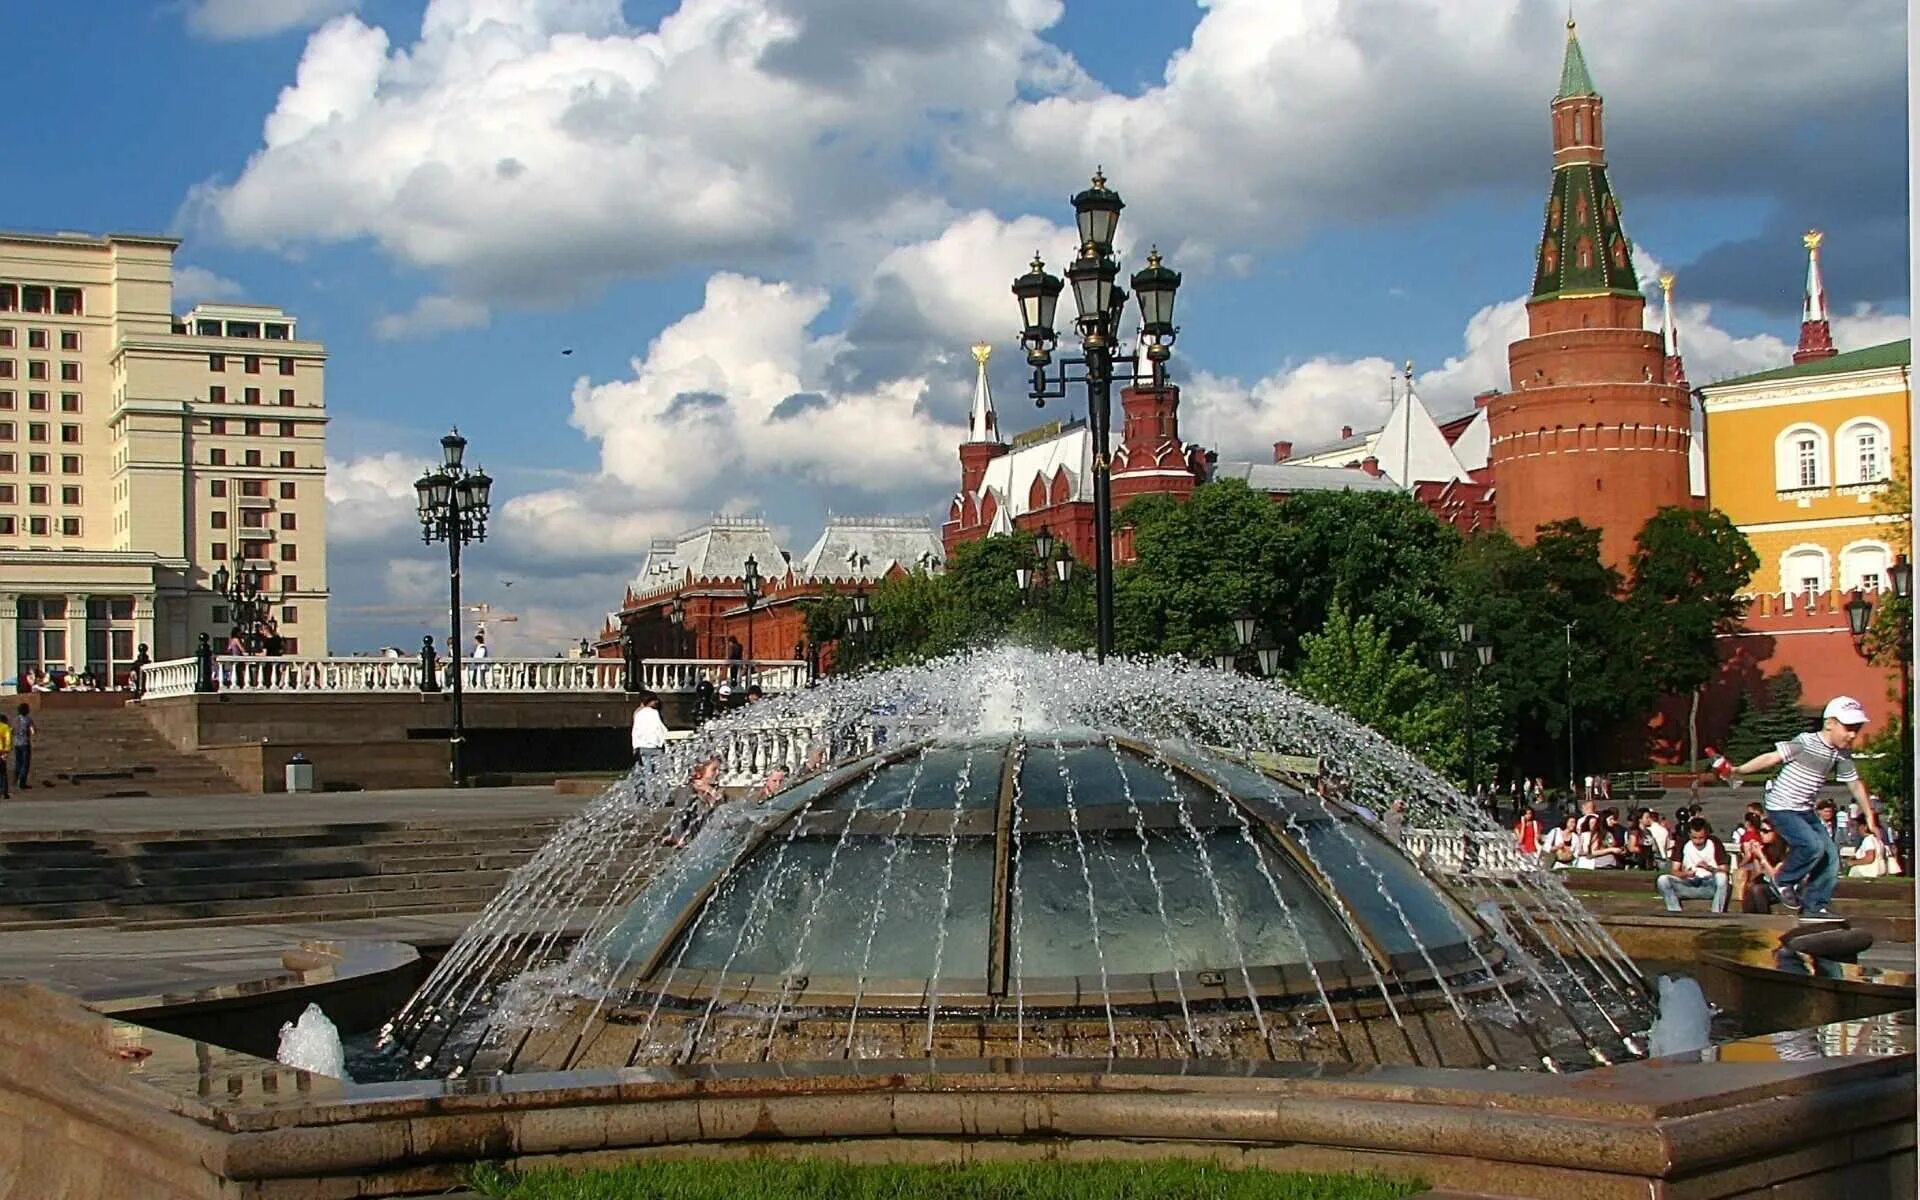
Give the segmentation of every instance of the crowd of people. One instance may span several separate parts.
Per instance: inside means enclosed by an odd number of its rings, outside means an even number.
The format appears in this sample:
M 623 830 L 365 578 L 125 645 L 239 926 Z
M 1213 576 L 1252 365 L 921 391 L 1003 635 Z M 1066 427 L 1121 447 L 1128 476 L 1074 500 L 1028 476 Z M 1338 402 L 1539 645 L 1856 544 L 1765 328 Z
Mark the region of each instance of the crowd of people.
M 1706 900 L 1714 912 L 1725 912 L 1736 901 L 1744 912 L 1769 912 L 1775 904 L 1794 914 L 1817 920 L 1840 919 L 1829 906 L 1839 877 L 1874 878 L 1903 872 L 1896 840 L 1881 818 L 1879 799 L 1867 792 L 1850 754 L 1869 720 L 1862 704 L 1842 695 L 1825 706 L 1820 730 L 1805 732 L 1737 766 L 1718 759 L 1716 774 L 1727 780 L 1770 773 L 1763 800 L 1749 803 L 1729 845 L 1715 830 L 1699 804 L 1683 805 L 1669 817 L 1649 807 L 1634 807 L 1623 819 L 1620 808 L 1605 804 L 1611 789 L 1590 782 L 1577 810 L 1546 829 L 1530 801 L 1523 808 L 1513 830 L 1520 850 L 1556 868 L 1657 870 L 1656 891 L 1669 911 L 1681 911 L 1683 900 Z M 1819 794 L 1830 780 L 1847 788 L 1851 801 L 1844 807 Z
M 738 795 L 730 798 L 721 782 L 724 763 L 719 756 L 708 756 L 693 764 L 686 779 L 669 790 L 666 803 L 674 812 L 668 835 L 676 845 L 691 839 L 714 813 L 731 799 L 747 804 L 764 804 L 788 788 L 794 779 L 807 777 L 823 768 L 828 758 L 825 746 L 813 746 L 796 774 L 790 777 L 785 765 L 769 764 L 758 780 Z M 633 716 L 632 745 L 635 767 L 644 773 L 663 769 L 669 734 L 660 710 L 660 696 L 650 692 L 642 694 Z M 758 684 L 749 684 L 741 691 L 739 704 L 757 702 L 763 695 Z M 716 696 L 724 681 L 715 686 Z

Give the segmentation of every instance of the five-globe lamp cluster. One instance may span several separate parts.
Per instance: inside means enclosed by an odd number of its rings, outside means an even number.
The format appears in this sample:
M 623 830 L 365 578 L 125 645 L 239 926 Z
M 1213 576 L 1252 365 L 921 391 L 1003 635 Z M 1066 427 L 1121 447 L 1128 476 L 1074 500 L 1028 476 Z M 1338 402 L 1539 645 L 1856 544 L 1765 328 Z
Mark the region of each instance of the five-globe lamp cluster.
M 467 440 L 455 429 L 441 439 L 443 463 L 440 468 L 424 473 L 415 483 L 423 542 L 457 539 L 463 542 L 484 541 L 490 509 L 491 478 L 481 467 L 470 471 L 462 465 Z

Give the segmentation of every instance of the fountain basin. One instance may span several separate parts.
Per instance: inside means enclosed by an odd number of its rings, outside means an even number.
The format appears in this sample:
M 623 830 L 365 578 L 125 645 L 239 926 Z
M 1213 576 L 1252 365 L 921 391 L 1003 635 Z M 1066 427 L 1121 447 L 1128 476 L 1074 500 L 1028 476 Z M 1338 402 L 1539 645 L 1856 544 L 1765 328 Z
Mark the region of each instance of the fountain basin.
M 176 1036 L 114 1023 L 65 997 L 26 985 L 0 985 L 0 1145 L 36 1147 L 15 1165 L 16 1194 L 197 1200 L 243 1187 L 262 1200 L 433 1194 L 458 1186 L 471 1163 L 502 1160 L 521 1168 L 600 1165 L 640 1155 L 825 1155 L 859 1162 L 1174 1156 L 1283 1169 L 1370 1170 L 1494 1196 L 1564 1195 L 1606 1200 L 1670 1193 L 1711 1200 L 1789 1184 L 1811 1195 L 1912 1196 L 1915 1032 L 1910 1017 L 1883 1016 L 1804 1031 L 1811 1057 L 1788 1057 L 1769 1039 L 1734 1042 L 1705 1052 L 1562 1075 L 1409 1067 L 1188 1060 L 866 1061 L 608 1069 L 353 1086 Z

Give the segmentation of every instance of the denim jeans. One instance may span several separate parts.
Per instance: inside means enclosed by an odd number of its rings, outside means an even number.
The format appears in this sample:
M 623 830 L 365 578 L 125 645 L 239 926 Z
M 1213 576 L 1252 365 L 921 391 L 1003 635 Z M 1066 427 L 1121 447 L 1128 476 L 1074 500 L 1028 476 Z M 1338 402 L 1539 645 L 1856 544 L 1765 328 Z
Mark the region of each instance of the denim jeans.
M 15 744 L 13 751 L 14 781 L 20 787 L 27 788 L 31 757 L 31 743 L 24 742 Z
M 1804 907 L 1810 910 L 1821 909 L 1831 900 L 1839 875 L 1839 850 L 1815 812 L 1809 811 L 1768 809 L 1766 815 L 1788 844 L 1788 855 L 1776 878 L 1778 884 L 1798 884 Z
M 1711 912 L 1724 913 L 1727 909 L 1730 891 L 1729 876 L 1724 873 L 1716 873 L 1710 878 L 1682 879 L 1671 874 L 1661 874 L 1657 879 L 1657 888 L 1669 912 L 1682 912 L 1681 899 L 1706 899 L 1712 902 Z

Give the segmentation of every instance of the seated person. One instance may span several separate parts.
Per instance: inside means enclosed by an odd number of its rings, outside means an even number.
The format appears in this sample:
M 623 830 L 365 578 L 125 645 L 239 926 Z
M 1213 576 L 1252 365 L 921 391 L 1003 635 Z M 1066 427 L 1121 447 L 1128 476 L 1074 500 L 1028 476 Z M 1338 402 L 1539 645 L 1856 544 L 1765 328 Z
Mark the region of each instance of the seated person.
M 1737 889 L 1743 912 L 1764 914 L 1771 911 L 1774 892 L 1774 880 L 1787 856 L 1787 844 L 1769 820 L 1760 815 L 1749 815 L 1744 824 L 1747 834 L 1740 843 Z
M 755 804 L 765 803 L 787 787 L 787 776 L 784 768 L 776 766 L 769 770 L 751 794 L 751 798 Z
M 1850 849 L 1846 874 L 1848 878 L 1878 878 L 1893 874 L 1891 854 L 1878 836 L 1871 829 L 1863 829 L 1857 845 Z
M 1568 816 L 1558 828 L 1550 829 L 1542 840 L 1541 847 L 1542 858 L 1556 869 L 1571 867 L 1574 861 L 1574 844 L 1578 835 L 1576 831 L 1577 818 Z
M 1704 818 L 1695 817 L 1687 825 L 1687 838 L 1676 847 L 1669 871 L 1657 877 L 1657 888 L 1668 912 L 1680 912 L 1682 899 L 1710 899 L 1714 913 L 1725 913 L 1730 892 L 1730 863 L 1724 846 L 1712 836 L 1709 824 Z

